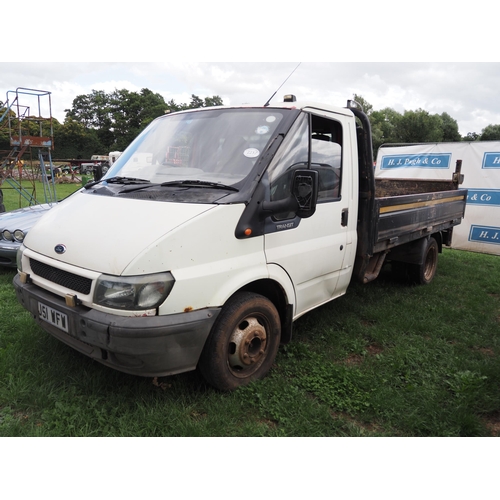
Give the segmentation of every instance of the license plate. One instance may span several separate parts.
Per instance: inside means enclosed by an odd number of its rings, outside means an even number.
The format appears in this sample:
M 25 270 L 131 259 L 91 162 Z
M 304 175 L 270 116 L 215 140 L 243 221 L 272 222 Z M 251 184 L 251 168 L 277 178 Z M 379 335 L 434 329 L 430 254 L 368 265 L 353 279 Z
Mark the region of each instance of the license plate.
M 42 303 L 38 303 L 39 318 L 47 322 L 68 333 L 68 319 L 67 315 L 56 310 Z

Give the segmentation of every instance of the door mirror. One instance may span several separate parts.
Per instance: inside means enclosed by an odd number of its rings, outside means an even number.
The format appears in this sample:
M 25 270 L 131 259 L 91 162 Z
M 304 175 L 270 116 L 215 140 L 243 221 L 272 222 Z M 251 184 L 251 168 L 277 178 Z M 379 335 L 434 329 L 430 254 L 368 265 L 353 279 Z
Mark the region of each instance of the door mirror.
M 318 171 L 306 169 L 295 170 L 292 187 L 292 195 L 297 202 L 298 206 L 296 213 L 300 218 L 307 218 L 312 216 L 315 213 L 318 194 L 318 180 L 319 176 Z
M 293 212 L 297 216 L 304 218 L 310 217 L 315 213 L 318 194 L 318 183 L 319 175 L 317 171 L 306 169 L 298 169 L 293 172 L 290 192 L 286 198 L 274 201 L 266 201 L 262 203 L 262 218 L 269 216 Z

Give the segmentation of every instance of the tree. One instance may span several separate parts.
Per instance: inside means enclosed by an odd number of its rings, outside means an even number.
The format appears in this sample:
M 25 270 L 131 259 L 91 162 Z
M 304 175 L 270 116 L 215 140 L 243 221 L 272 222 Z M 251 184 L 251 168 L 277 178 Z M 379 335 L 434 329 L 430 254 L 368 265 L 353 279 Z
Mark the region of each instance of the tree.
M 445 112 L 443 112 L 440 116 L 442 123 L 441 128 L 442 126 L 443 136 L 442 140 L 446 142 L 456 142 L 461 141 L 461 138 L 457 121 L 453 119 L 450 115 Z
M 375 153 L 382 144 L 387 143 L 392 143 L 397 142 L 398 138 L 397 131 L 400 121 L 402 117 L 400 113 L 391 108 L 385 108 L 379 111 L 373 111 L 370 116 L 370 120 L 372 129 L 372 140 Z
M 500 140 L 500 126 L 499 124 L 495 125 L 490 124 L 482 130 L 480 137 L 481 142 L 482 141 L 487 141 Z
M 354 94 L 353 95 L 353 100 L 359 104 L 364 112 L 367 116 L 370 116 L 373 110 L 373 106 L 365 99 L 360 95 Z
M 206 97 L 203 99 L 193 94 L 189 104 L 177 104 L 172 100 L 167 103 L 161 95 L 143 87 L 140 92 L 133 92 L 126 89 L 116 90 L 109 93 L 93 90 L 91 94 L 77 96 L 73 101 L 73 108 L 66 110 L 66 120 L 72 120 L 95 132 L 98 141 L 101 145 L 101 151 L 122 150 L 153 120 L 167 112 L 179 111 L 186 109 L 219 105 L 224 104 L 219 96 Z M 90 137 L 91 142 L 95 142 L 95 137 Z
M 54 152 L 52 156 L 55 158 L 82 158 L 89 159 L 92 155 L 104 150 L 107 151 L 99 140 L 97 130 L 88 127 L 71 117 L 67 117 L 63 125 L 58 124 L 54 126 Z
M 110 149 L 122 150 L 152 121 L 165 113 L 166 104 L 162 96 L 154 93 L 148 89 L 142 89 L 140 93 L 123 90 L 115 90 L 110 96 L 110 113 L 113 124 L 114 142 L 110 145 Z
M 398 125 L 396 133 L 397 137 L 397 142 L 408 143 L 435 142 L 442 142 L 443 138 L 442 119 L 437 115 L 432 115 L 428 112 L 421 109 L 414 111 L 405 111 Z
M 468 141 L 470 142 L 479 140 L 480 136 L 480 135 L 474 132 L 468 132 L 466 136 L 461 139 L 464 141 Z
M 112 131 L 113 122 L 111 116 L 110 96 L 103 91 L 92 90 L 91 94 L 77 96 L 73 101 L 72 109 L 66 111 L 66 117 L 75 120 L 88 128 L 95 129 L 101 143 L 106 144 L 112 144 L 114 141 L 114 135 Z

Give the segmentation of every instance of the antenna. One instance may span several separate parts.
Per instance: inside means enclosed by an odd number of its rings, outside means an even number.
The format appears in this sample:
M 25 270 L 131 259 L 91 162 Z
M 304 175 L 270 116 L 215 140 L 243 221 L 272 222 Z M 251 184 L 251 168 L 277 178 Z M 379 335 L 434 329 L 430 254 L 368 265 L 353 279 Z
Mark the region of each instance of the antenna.
M 301 62 L 298 63 L 298 64 L 290 74 L 283 82 L 278 88 L 272 95 L 268 100 L 264 106 L 265 107 L 269 106 L 270 102 L 272 99 L 280 89 L 292 75 L 297 69 L 300 66 Z

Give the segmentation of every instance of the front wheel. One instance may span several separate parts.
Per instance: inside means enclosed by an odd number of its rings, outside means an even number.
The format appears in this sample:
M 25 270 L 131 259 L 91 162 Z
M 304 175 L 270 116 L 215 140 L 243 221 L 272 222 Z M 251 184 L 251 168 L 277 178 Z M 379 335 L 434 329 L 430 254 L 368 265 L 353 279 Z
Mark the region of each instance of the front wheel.
M 273 303 L 261 295 L 248 292 L 241 292 L 234 295 L 223 308 L 214 326 L 201 355 L 198 367 L 205 380 L 218 389 L 228 391 L 262 378 L 269 372 L 276 356 L 279 347 L 281 331 L 280 316 Z
M 427 245 L 424 251 L 423 260 L 422 264 L 413 264 L 409 266 L 409 272 L 410 278 L 413 283 L 426 285 L 432 281 L 436 273 L 437 267 L 439 248 L 436 240 L 431 237 L 428 241 Z

